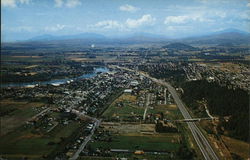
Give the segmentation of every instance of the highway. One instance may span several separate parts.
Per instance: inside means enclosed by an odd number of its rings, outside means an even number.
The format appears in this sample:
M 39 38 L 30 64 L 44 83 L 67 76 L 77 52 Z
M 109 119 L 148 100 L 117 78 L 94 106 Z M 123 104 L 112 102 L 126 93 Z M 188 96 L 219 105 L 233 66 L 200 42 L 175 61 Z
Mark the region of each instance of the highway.
M 206 138 L 194 122 L 187 122 L 188 126 L 189 127 L 194 138 L 205 160 L 219 160 L 218 156 L 216 154 Z M 164 81 L 160 80 L 159 80 L 141 72 L 138 72 L 127 68 L 119 67 L 118 68 L 138 73 L 148 78 L 157 83 L 166 87 L 167 87 L 173 98 L 177 106 L 185 119 L 192 119 L 192 118 L 184 105 L 182 101 L 179 97 L 175 89 L 168 83 Z
M 219 159 L 215 153 L 213 149 L 206 138 L 194 122 L 187 122 L 190 129 L 194 138 L 202 153 L 204 158 L 207 160 L 219 160 Z M 167 87 L 172 96 L 176 103 L 182 114 L 185 119 L 192 119 L 192 118 L 182 102 L 177 93 L 175 89 L 168 83 L 160 81 L 161 84 Z M 157 81 L 159 81 L 158 79 Z

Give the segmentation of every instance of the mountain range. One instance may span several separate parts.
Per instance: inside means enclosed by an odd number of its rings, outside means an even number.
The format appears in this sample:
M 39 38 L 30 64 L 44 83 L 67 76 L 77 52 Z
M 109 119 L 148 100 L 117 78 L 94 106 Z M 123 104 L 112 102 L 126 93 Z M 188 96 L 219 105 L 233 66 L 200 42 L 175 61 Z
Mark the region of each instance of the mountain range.
M 250 45 L 250 33 L 234 29 L 227 29 L 220 31 L 211 33 L 204 35 L 190 37 L 184 38 L 172 39 L 174 38 L 169 38 L 165 35 L 159 35 L 148 33 L 141 32 L 123 36 L 112 37 L 108 37 L 101 34 L 93 33 L 85 33 L 73 35 L 53 36 L 55 35 L 43 35 L 32 38 L 28 40 L 19 42 L 14 42 L 20 44 L 27 43 L 52 44 L 75 45 L 88 45 L 95 44 L 110 45 L 145 44 L 143 43 L 152 44 L 157 44 L 161 43 L 165 44 L 172 43 L 182 43 L 190 45 L 217 45 L 221 46 L 244 45 Z
M 173 41 L 186 43 L 191 44 L 212 44 L 210 45 L 217 44 L 237 44 L 235 45 L 242 44 L 249 44 L 250 42 L 250 33 L 242 31 L 235 29 L 227 29 L 220 31 L 211 33 L 204 35 L 185 38 L 173 39 L 167 37 L 167 36 L 163 35 L 159 35 L 148 33 L 135 33 L 130 35 L 114 37 L 107 37 L 103 35 L 95 33 L 85 33 L 73 35 L 56 36 L 50 35 L 44 35 L 38 36 L 28 40 L 26 41 L 64 41 L 66 40 L 89 41 L 93 43 L 127 43 L 135 43 L 156 42 Z

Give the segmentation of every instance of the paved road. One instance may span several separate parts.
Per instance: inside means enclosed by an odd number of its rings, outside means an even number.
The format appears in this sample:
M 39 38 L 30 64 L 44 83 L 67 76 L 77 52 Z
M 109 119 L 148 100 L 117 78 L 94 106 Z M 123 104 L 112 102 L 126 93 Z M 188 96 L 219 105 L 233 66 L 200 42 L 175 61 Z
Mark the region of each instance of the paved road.
M 213 160 L 217 160 L 219 159 L 213 150 L 211 146 L 206 138 L 194 122 L 188 122 L 188 125 L 192 133 L 194 138 L 200 149 L 205 159 L 208 160 L 212 159 Z M 182 114 L 185 119 L 190 119 L 192 118 L 177 94 L 175 89 L 169 84 L 161 81 L 162 84 L 166 86 L 169 90 Z
M 150 96 L 151 98 L 150 93 L 148 93 L 146 98 L 146 102 L 145 107 L 146 107 L 144 111 L 143 120 L 147 119 L 146 118 L 146 115 L 148 107 L 150 103 L 149 100 L 150 102 Z
M 164 104 L 167 104 L 167 94 L 166 96 L 167 89 L 165 87 L 164 92 Z
M 68 159 L 70 160 L 76 160 L 79 156 L 79 155 L 85 147 L 87 144 L 91 139 L 94 133 L 95 129 L 99 127 L 101 121 L 95 118 L 90 117 L 93 118 L 91 119 L 95 121 L 94 126 L 90 134 L 91 135 L 89 135 L 85 138 L 83 142 L 75 153 L 71 158 Z
M 187 122 L 188 126 L 189 127 L 196 142 L 205 160 L 219 160 L 213 149 L 206 138 L 194 122 Z M 168 89 L 176 103 L 184 118 L 187 119 L 192 119 L 192 118 L 181 100 L 178 95 L 175 89 L 168 83 L 157 79 L 149 76 L 149 75 L 139 72 L 138 73 L 146 77 L 151 79 L 151 80 L 168 88 Z M 118 67 L 118 68 L 128 70 L 133 72 L 137 72 L 135 71 L 130 69 Z

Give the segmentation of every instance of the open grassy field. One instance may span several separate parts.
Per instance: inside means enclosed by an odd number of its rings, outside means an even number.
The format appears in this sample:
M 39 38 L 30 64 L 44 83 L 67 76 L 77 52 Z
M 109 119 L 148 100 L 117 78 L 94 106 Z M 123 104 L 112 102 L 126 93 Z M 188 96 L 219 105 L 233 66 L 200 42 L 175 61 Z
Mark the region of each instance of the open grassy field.
M 80 160 L 116 160 L 118 157 L 121 158 L 125 157 L 129 159 L 127 160 L 133 160 L 137 159 L 142 160 L 140 159 L 156 160 L 163 160 L 170 159 L 171 156 L 169 155 L 153 155 L 147 154 L 141 155 L 127 154 L 123 153 L 125 154 L 114 154 L 113 157 L 98 157 L 90 156 L 92 157 L 84 156 L 77 158 Z
M 115 117 L 119 116 L 122 120 L 122 118 L 126 118 L 130 116 L 134 116 L 138 115 L 142 116 L 144 112 L 144 108 L 136 105 L 133 103 L 136 101 L 136 97 L 128 94 L 123 94 L 118 98 L 117 98 L 103 114 L 102 116 L 105 117 Z M 118 106 L 117 103 L 121 103 L 121 101 L 124 105 L 122 106 Z
M 9 61 L 14 62 L 38 62 L 49 61 L 53 61 L 51 60 L 55 59 L 55 57 L 43 56 L 16 56 L 2 55 L 1 57 L 1 61 L 7 62 L 11 62 Z
M 248 159 L 250 156 L 250 145 L 246 142 L 241 141 L 239 140 L 224 136 L 222 136 L 222 138 L 225 144 L 228 148 L 230 152 L 240 156 L 241 157 L 245 159 Z
M 138 133 L 147 134 L 154 134 L 155 132 L 155 124 L 147 124 L 131 123 L 120 123 L 108 122 L 104 122 L 100 125 L 105 129 L 108 130 L 114 133 L 118 133 L 123 134 L 133 133 L 138 134 Z
M 1 115 L 2 113 L 1 120 L 1 124 L 2 122 L 1 129 L 1 135 L 3 135 L 13 130 L 22 125 L 33 116 L 39 112 L 45 104 L 41 102 L 36 102 L 20 101 L 16 101 L 12 99 L 8 99 L 0 101 L 1 109 Z
M 103 147 L 101 148 L 114 149 L 120 149 L 139 150 L 137 149 L 144 150 L 164 151 L 177 151 L 180 145 L 178 142 L 178 136 L 175 135 L 177 134 L 168 134 L 152 135 L 148 135 L 132 134 L 134 135 L 128 134 L 121 134 L 119 135 L 114 135 L 111 142 L 97 141 L 90 143 L 91 147 L 96 148 Z
M 59 125 L 50 132 L 46 134 L 42 134 L 34 132 L 35 128 L 27 128 L 21 127 L 17 130 L 6 135 L 2 137 L 1 136 L 0 146 L 1 154 L 7 157 L 10 155 L 10 156 L 15 157 L 15 156 L 20 157 L 20 155 L 24 155 L 28 157 L 40 157 L 44 155 L 47 155 L 53 151 L 58 147 L 59 147 L 62 141 L 61 137 L 66 138 L 70 136 L 79 126 L 79 123 L 75 122 L 72 122 L 67 125 Z M 55 143 L 52 145 L 48 145 L 49 141 Z
M 123 107 L 117 107 L 113 105 L 112 105 L 104 112 L 103 116 L 106 117 L 115 117 L 119 116 L 120 118 L 124 118 L 135 115 L 141 115 L 142 117 L 144 110 L 144 108 L 140 108 L 136 106 L 131 105 L 127 105 Z
M 149 113 L 155 114 L 163 112 L 162 113 L 164 114 L 164 118 L 173 120 L 178 119 L 180 119 L 182 116 L 179 110 L 175 104 L 170 104 L 172 105 L 157 105 L 153 107 L 155 108 L 151 109 L 148 109 L 148 110 L 147 114 L 151 114 Z
M 86 156 L 82 156 L 84 157 L 79 157 L 78 160 L 114 160 L 114 157 L 100 157 L 88 156 L 90 157 Z

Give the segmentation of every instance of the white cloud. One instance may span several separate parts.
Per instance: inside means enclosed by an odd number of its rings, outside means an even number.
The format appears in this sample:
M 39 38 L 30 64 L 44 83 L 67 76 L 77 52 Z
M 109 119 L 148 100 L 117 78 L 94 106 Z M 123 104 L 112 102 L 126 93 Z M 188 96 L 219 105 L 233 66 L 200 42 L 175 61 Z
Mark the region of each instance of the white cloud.
M 79 5 L 81 5 L 81 4 L 80 0 L 54 0 L 55 2 L 55 7 L 61 7 L 65 6 L 69 8 L 73 8 Z
M 54 26 L 49 26 L 45 27 L 45 29 L 43 30 L 53 32 L 57 31 L 62 30 L 67 26 L 64 25 L 58 24 Z
M 220 1 L 216 0 L 196 0 L 199 2 L 203 4 L 216 4 L 221 3 L 219 4 L 223 3 L 225 4 L 228 3 L 235 2 L 235 0 L 218 0 Z
M 202 17 L 204 16 L 196 15 L 186 15 L 184 16 L 169 16 L 165 18 L 164 24 L 185 24 L 189 22 L 195 22 L 193 21 L 202 22 L 212 22 L 213 20 L 206 18 Z M 220 15 L 223 16 L 224 18 L 224 15 Z
M 29 4 L 30 0 L 19 0 L 21 4 Z
M 185 31 L 193 29 L 193 27 L 191 26 L 180 26 L 176 25 L 178 26 L 168 26 L 167 25 L 166 30 L 171 31 Z
M 238 12 L 237 17 L 238 18 L 249 21 L 250 20 L 250 16 L 249 15 L 250 11 L 248 12 Z
M 1 0 L 1 5 L 4 7 L 9 7 L 13 8 L 17 6 L 18 3 L 23 4 L 29 4 L 30 0 Z
M 147 15 L 143 15 L 141 18 L 137 19 L 127 19 L 126 24 L 129 28 L 134 28 L 138 27 L 142 25 L 152 25 L 155 21 L 156 19 L 151 16 L 150 14 L 145 14 Z
M 245 6 L 250 7 L 250 3 L 249 3 Z
M 116 21 L 112 20 L 106 20 L 98 22 L 96 24 L 88 26 L 91 28 L 95 28 L 108 29 L 119 29 L 123 27 L 123 25 Z
M 186 23 L 186 21 L 190 18 L 187 16 L 169 16 L 167 17 L 166 17 L 164 22 L 165 24 L 174 23 L 181 24 L 182 23 Z
M 77 6 L 82 4 L 81 3 L 79 0 L 78 0 L 67 0 L 66 5 L 67 7 L 72 8 Z
M 220 11 L 215 11 L 214 14 L 219 17 L 221 18 L 225 18 L 227 16 L 226 12 Z
M 133 12 L 135 12 L 140 9 L 131 5 L 126 4 L 126 5 L 121 6 L 118 8 L 122 11 Z
M 148 15 L 143 15 L 141 18 L 137 19 L 127 19 L 124 23 L 113 20 L 106 20 L 95 23 L 97 24 L 89 25 L 88 28 L 93 29 L 105 29 L 103 30 L 112 29 L 116 29 L 122 31 L 127 31 L 133 28 L 135 28 L 139 27 L 143 25 L 152 25 L 155 21 L 156 19 L 151 16 L 152 15 L 146 14 Z
M 63 5 L 63 0 L 55 0 L 55 6 L 58 7 L 62 7 Z
M 1 0 L 1 5 L 5 7 L 12 7 L 12 8 L 16 7 L 16 1 L 14 0 Z

